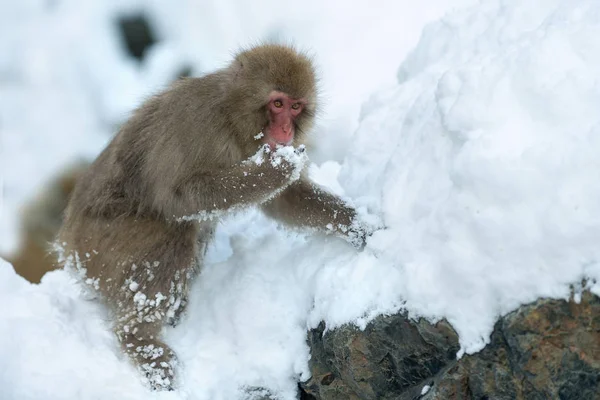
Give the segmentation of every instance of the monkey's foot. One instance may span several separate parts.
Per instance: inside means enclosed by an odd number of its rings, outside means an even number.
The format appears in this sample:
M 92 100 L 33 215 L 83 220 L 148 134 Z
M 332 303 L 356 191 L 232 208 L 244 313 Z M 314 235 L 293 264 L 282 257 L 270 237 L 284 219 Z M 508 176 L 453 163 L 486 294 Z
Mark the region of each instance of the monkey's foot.
M 165 390 L 170 391 L 175 389 L 175 368 L 177 364 L 177 359 L 173 351 L 166 345 L 158 340 L 151 341 L 145 340 L 138 340 L 138 344 L 136 347 L 131 343 L 125 345 L 126 351 L 136 363 L 140 372 L 145 376 L 145 380 L 152 390 L 164 391 Z
M 174 390 L 174 359 L 169 362 L 165 361 L 153 361 L 139 365 L 140 371 L 146 376 L 149 385 L 152 390 L 161 391 L 170 391 Z

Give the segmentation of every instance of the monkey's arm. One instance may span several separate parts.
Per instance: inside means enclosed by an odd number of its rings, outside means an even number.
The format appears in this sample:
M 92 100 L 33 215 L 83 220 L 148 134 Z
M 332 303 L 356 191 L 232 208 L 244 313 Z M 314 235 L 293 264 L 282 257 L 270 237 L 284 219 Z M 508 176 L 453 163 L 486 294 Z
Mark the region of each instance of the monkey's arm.
M 157 192 L 155 199 L 155 207 L 159 208 L 166 218 L 187 219 L 209 219 L 216 217 L 228 210 L 256 204 L 261 204 L 270 199 L 283 190 L 292 182 L 297 179 L 304 160 L 291 160 L 281 157 L 274 163 L 272 157 L 258 163 L 250 161 L 235 165 L 229 168 L 201 171 L 189 175 L 185 178 Z
M 333 233 L 343 237 L 359 249 L 363 247 L 367 233 L 358 223 L 356 211 L 340 198 L 322 189 L 306 178 L 302 178 L 292 184 L 278 196 L 267 202 L 262 207 L 266 214 L 287 224 L 297 227 L 313 228 L 325 233 Z

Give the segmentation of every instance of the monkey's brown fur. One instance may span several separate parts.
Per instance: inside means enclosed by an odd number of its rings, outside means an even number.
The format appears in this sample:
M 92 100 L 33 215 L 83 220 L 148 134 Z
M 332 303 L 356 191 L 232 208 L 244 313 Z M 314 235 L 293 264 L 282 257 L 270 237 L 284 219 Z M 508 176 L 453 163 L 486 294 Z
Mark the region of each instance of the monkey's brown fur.
M 58 267 L 55 259 L 51 254 L 51 247 L 63 221 L 63 215 L 77 178 L 83 173 L 88 164 L 82 161 L 74 163 L 49 182 L 35 198 L 26 205 L 21 214 L 21 235 L 19 247 L 14 253 L 5 258 L 11 263 L 17 273 L 32 283 L 39 283 L 44 274 Z
M 263 45 L 239 53 L 229 67 L 201 78 L 187 78 L 179 81 L 168 90 L 150 99 L 138 109 L 76 185 L 59 238 L 66 260 L 84 271 L 87 279 L 99 292 L 114 316 L 114 329 L 125 351 L 147 375 L 154 388 L 172 388 L 174 353 L 159 339 L 160 329 L 166 321 L 175 321 L 185 305 L 191 279 L 198 273 L 206 246 L 213 234 L 217 219 L 185 218 L 202 213 L 217 213 L 244 206 L 259 205 L 270 215 L 296 226 L 306 226 L 363 240 L 355 219 L 355 211 L 338 198 L 318 188 L 305 178 L 293 181 L 294 164 L 285 161 L 277 168 L 270 163 L 241 163 L 257 152 L 262 143 L 254 137 L 270 123 L 265 106 L 270 92 L 275 90 L 307 101 L 302 114 L 295 121 L 294 146 L 305 143 L 307 131 L 311 128 L 317 105 L 316 79 L 310 59 L 289 47 L 277 45 Z

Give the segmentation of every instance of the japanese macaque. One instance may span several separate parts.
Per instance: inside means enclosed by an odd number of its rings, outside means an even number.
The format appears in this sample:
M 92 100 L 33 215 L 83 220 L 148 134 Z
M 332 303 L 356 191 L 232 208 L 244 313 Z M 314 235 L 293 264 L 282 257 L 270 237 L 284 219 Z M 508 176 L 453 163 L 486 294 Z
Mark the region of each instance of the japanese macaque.
M 20 242 L 18 249 L 12 254 L 5 257 L 13 266 L 17 273 L 32 283 L 39 283 L 44 274 L 58 267 L 56 260 L 51 254 L 52 246 L 63 220 L 63 215 L 77 178 L 82 174 L 88 164 L 82 160 L 71 165 L 60 173 L 43 187 L 41 191 L 25 206 L 21 213 Z
M 269 215 L 295 227 L 306 227 L 345 238 L 359 249 L 363 246 L 366 233 L 358 221 L 355 210 L 339 198 L 319 188 L 306 177 L 304 146 L 317 109 L 316 78 L 311 59 L 288 46 L 268 44 L 241 51 L 227 67 L 200 78 L 183 78 L 166 91 L 146 101 L 122 127 L 113 140 L 76 184 L 57 243 L 62 247 L 62 260 L 67 265 L 73 265 L 100 294 L 113 316 L 114 329 L 123 349 L 145 375 L 152 389 L 172 389 L 175 384 L 176 355 L 159 337 L 164 323 L 175 324 L 186 304 L 191 280 L 198 274 L 206 247 L 212 236 L 219 217 L 229 211 L 257 205 Z

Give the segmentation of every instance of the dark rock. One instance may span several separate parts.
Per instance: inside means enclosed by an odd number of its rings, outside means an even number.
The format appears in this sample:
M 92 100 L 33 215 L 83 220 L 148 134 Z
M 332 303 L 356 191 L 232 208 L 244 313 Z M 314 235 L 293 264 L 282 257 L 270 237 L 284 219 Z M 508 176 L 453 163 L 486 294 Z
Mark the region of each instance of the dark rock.
M 137 15 L 123 16 L 118 19 L 118 25 L 121 38 L 129 54 L 136 59 L 141 61 L 147 48 L 156 43 L 156 38 L 153 30 L 146 16 L 142 14 Z
M 422 386 L 447 365 L 455 361 L 455 355 L 459 348 L 456 334 L 447 323 L 441 322 L 434 326 L 424 321 L 411 322 L 402 315 L 378 317 L 363 332 L 352 326 L 346 326 L 324 334 L 324 325 L 309 333 L 309 342 L 312 350 L 311 365 L 313 376 L 309 381 L 303 384 L 303 388 L 318 399 L 408 399 L 421 392 Z
M 600 299 L 586 292 L 580 304 L 558 300 L 540 300 L 503 317 L 497 322 L 489 345 L 479 353 L 455 361 L 455 354 L 458 349 L 456 334 L 447 323 L 441 322 L 434 326 L 424 321 L 413 322 L 400 315 L 376 318 L 364 331 L 348 326 L 323 334 L 323 325 L 309 333 L 309 341 L 312 351 L 311 368 L 314 376 L 301 387 L 318 399 L 350 399 L 497 400 L 512 399 L 535 400 L 557 399 L 566 400 L 600 400 Z M 432 386 L 425 395 L 419 394 L 425 385 Z
M 316 398 L 312 395 L 306 392 L 300 383 L 298 385 L 300 395 L 299 400 L 316 400 Z

